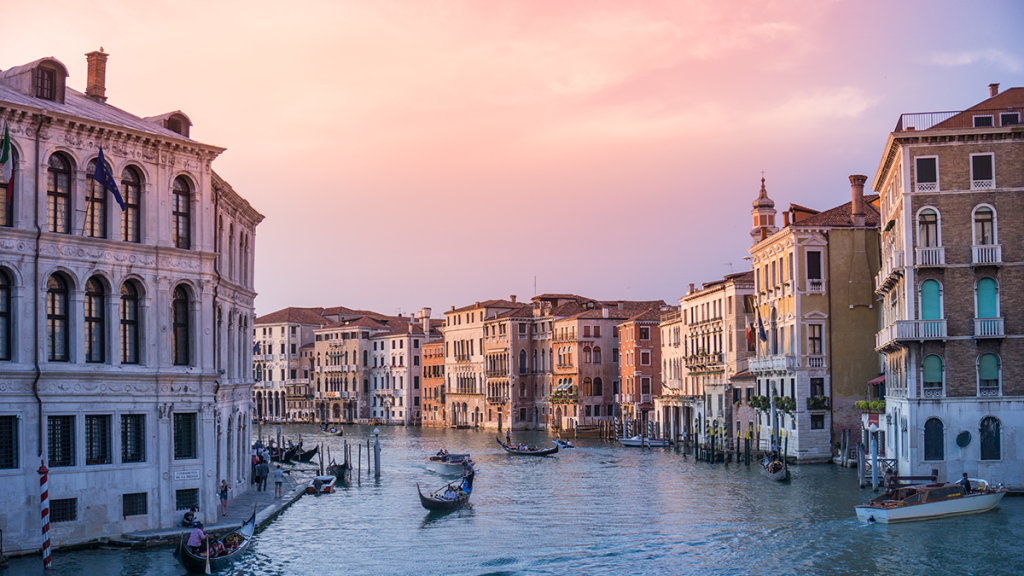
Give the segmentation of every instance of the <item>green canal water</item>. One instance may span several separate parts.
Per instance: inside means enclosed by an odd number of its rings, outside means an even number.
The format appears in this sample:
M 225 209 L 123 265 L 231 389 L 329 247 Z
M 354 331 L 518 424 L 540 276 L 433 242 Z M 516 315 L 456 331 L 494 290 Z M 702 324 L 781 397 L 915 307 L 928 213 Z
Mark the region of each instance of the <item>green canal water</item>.
M 250 554 L 228 574 L 279 575 L 382 574 L 767 574 L 1011 574 L 1024 572 L 1024 498 L 1005 498 L 993 512 L 966 517 L 889 526 L 859 523 L 852 507 L 872 497 L 872 490 L 859 488 L 853 471 L 825 465 L 793 467 L 791 483 L 771 483 L 753 466 L 697 463 L 672 449 L 638 450 L 599 440 L 577 440 L 578 447 L 547 458 L 507 456 L 487 432 L 381 427 L 382 475 L 378 480 L 364 476 L 329 496 L 301 498 L 258 535 Z M 139 551 L 103 550 L 55 554 L 50 575 L 183 575 L 167 547 Z M 453 452 L 471 452 L 478 468 L 471 508 L 445 514 L 429 513 L 419 505 L 415 486 L 439 487 L 445 479 L 423 468 L 427 456 L 444 447 Z M 321 436 L 313 427 L 285 426 L 285 436 L 323 442 L 338 456 L 344 440 L 365 442 L 373 428 L 347 426 L 345 438 Z M 8 575 L 43 574 L 39 557 L 13 560 Z M 525 432 L 514 437 L 531 444 L 549 443 L 548 436 Z

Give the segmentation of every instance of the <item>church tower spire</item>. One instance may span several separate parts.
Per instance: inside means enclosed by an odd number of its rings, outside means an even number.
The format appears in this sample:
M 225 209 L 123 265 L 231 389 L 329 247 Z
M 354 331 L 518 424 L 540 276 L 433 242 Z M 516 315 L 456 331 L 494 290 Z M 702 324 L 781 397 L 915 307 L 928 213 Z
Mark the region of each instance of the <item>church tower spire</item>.
M 765 185 L 765 179 L 762 174 L 761 182 L 761 186 L 758 198 L 752 203 L 753 227 L 750 232 L 754 245 L 762 240 L 775 233 L 778 229 L 775 225 L 775 216 L 777 212 L 774 207 L 776 203 L 768 197 Z

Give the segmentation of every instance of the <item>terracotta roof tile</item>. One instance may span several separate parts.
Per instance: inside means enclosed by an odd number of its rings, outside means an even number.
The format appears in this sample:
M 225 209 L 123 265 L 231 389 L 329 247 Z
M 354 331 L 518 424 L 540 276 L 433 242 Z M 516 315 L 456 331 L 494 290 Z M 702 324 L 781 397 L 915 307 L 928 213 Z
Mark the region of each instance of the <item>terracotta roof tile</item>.
M 272 324 L 291 323 L 311 325 L 325 325 L 329 322 L 320 314 L 323 308 L 310 308 L 290 307 L 282 310 L 276 311 L 263 316 L 257 317 L 254 322 L 254 326 L 264 324 Z
M 852 227 L 852 201 L 819 213 L 790 225 L 797 227 Z M 880 216 L 878 212 L 869 202 L 873 201 L 878 196 L 873 194 L 865 194 L 865 222 L 867 227 L 878 227 L 880 222 Z

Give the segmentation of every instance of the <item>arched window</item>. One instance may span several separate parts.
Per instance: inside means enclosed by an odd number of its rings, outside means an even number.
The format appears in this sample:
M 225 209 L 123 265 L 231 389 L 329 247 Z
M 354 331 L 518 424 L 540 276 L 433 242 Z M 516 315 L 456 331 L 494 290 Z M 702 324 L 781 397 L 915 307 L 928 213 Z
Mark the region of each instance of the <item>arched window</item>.
M 940 284 L 936 281 L 930 279 L 922 282 L 920 290 L 920 300 L 921 304 L 920 309 L 920 319 L 925 320 L 942 318 L 941 294 Z
M 173 337 L 172 344 L 172 356 L 174 365 L 186 366 L 190 364 L 190 356 L 189 343 L 190 339 L 189 294 L 185 287 L 180 285 L 175 288 L 173 293 L 172 310 Z
M 11 298 L 12 284 L 9 277 L 6 272 L 0 271 L 0 360 L 11 360 L 13 344 L 12 339 L 12 317 Z
M 527 374 L 528 369 L 528 365 L 527 354 L 525 349 L 521 349 L 519 355 L 519 363 L 518 370 L 520 375 Z
M 49 162 L 47 186 L 47 223 L 49 232 L 67 234 L 71 233 L 71 163 L 61 155 L 55 154 L 50 157 Z
M 583 395 L 587 395 L 587 396 L 591 395 L 592 381 L 588 376 L 583 382 Z
M 985 245 L 992 245 L 997 243 L 996 239 L 995 216 L 993 211 L 990 207 L 984 206 L 980 206 L 975 210 L 974 217 L 974 243 L 976 246 Z
M 0 177 L 0 194 L 5 195 L 0 203 L 0 226 L 8 227 L 12 227 L 14 223 L 14 210 L 15 186 L 14 182 L 19 180 L 20 176 L 18 169 L 18 155 L 16 149 L 12 146 L 10 150 L 12 156 L 10 160 L 12 167 L 12 172 L 9 182 Z
M 176 248 L 191 249 L 190 236 L 191 194 L 190 185 L 184 177 L 179 177 L 174 180 L 173 189 L 173 223 L 172 227 L 173 243 Z
M 538 350 L 534 348 L 532 356 L 532 366 L 531 368 L 532 372 L 537 372 L 538 368 Z
M 584 357 L 583 362 L 586 363 L 592 363 L 592 349 L 589 347 L 585 347 L 584 350 Z
M 139 364 L 139 292 L 134 283 L 129 281 L 124 283 L 121 288 L 120 332 L 121 336 L 121 364 Z
M 928 208 L 920 212 L 918 218 L 918 247 L 935 247 L 939 246 L 939 239 L 938 216 L 935 210 Z
M 603 396 L 603 385 L 601 377 L 596 377 L 593 382 L 593 396 Z
M 924 433 L 924 460 L 929 461 L 939 461 L 944 460 L 944 424 L 937 418 L 930 418 L 925 422 Z
M 87 164 L 86 173 L 86 193 L 85 236 L 95 238 L 107 238 L 106 226 L 107 206 L 106 200 L 107 190 L 93 179 L 96 171 L 96 160 L 92 160 Z
M 1001 460 L 1000 421 L 992 416 L 984 418 L 981 422 L 980 432 L 981 440 L 981 460 Z
M 999 395 L 1000 385 L 1000 364 L 999 359 L 995 354 L 987 353 L 981 355 L 978 360 L 978 370 L 979 392 L 979 396 L 995 396 Z
M 922 371 L 923 379 L 924 397 L 934 397 L 941 396 L 943 384 L 943 366 L 942 359 L 938 356 L 933 354 L 925 357 L 923 362 Z
M 976 286 L 976 310 L 977 318 L 997 318 L 999 313 L 997 289 L 997 285 L 994 279 L 986 277 L 979 280 Z
M 93 277 L 86 282 L 85 289 L 84 313 L 85 335 L 85 361 L 89 363 L 101 363 L 105 361 L 105 293 L 103 285 L 99 278 Z
M 68 327 L 68 298 L 69 290 L 67 282 L 60 276 L 55 274 L 50 277 L 47 282 L 47 346 L 48 362 L 69 362 L 68 346 L 69 342 Z
M 140 204 L 142 179 L 137 169 L 127 166 L 122 173 L 121 192 L 125 207 L 121 217 L 121 228 L 122 240 L 126 242 L 141 243 L 140 214 Z
M 596 346 L 593 351 L 593 364 L 602 364 L 601 348 Z

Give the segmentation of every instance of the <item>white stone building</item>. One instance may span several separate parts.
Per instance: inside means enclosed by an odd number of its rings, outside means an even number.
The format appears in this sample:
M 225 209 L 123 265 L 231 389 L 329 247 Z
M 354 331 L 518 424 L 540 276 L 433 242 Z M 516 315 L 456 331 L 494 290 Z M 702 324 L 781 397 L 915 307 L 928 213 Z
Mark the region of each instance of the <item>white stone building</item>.
M 188 506 L 197 504 L 201 521 L 214 521 L 218 509 L 216 488 L 222 478 L 228 480 L 233 496 L 248 489 L 253 299 L 253 261 L 255 229 L 263 217 L 212 171 L 211 163 L 225 149 L 191 140 L 189 118 L 179 111 L 144 119 L 105 103 L 105 53 L 88 54 L 89 85 L 85 95 L 66 86 L 67 70 L 57 59 L 45 58 L 0 72 L 0 119 L 9 125 L 14 155 L 14 182 L 0 215 L 0 482 L 6 488 L 0 511 L 6 553 L 40 548 L 39 464 L 49 467 L 51 537 L 55 547 L 133 531 L 175 526 Z M 111 194 L 92 181 L 100 146 L 126 204 L 123 213 Z
M 302 357 L 301 349 L 314 341 L 314 330 L 330 323 L 321 315 L 323 308 L 304 308 L 290 307 L 259 317 L 255 320 L 253 333 L 254 343 L 253 352 L 254 380 L 253 397 L 255 404 L 254 417 L 265 422 L 288 420 L 313 421 L 312 410 L 289 411 L 287 404 L 288 388 L 310 390 L 311 380 L 308 360 Z

